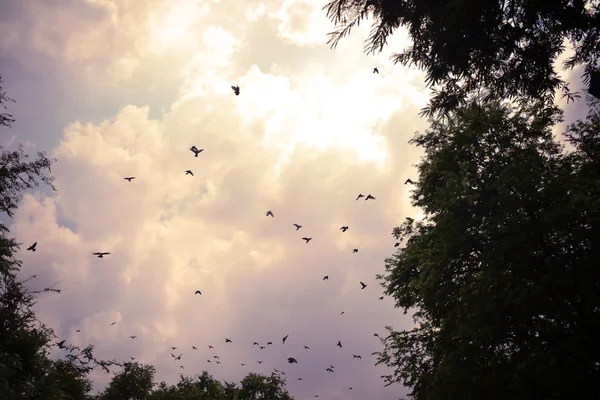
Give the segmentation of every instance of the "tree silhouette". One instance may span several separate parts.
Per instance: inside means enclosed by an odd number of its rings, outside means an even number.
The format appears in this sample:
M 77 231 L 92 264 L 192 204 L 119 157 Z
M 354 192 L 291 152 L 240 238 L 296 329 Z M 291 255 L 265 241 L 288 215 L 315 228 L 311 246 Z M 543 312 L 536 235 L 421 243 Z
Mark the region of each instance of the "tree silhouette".
M 565 68 L 573 68 L 578 65 L 585 65 L 585 81 L 597 65 L 600 49 L 600 15 L 597 1 L 581 0 L 568 1 L 562 0 L 421 0 L 332 0 L 326 5 L 327 15 L 337 27 L 330 35 L 330 43 L 334 46 L 365 18 L 372 17 L 373 23 L 366 50 L 369 54 L 379 52 L 386 46 L 388 38 L 400 27 L 406 27 L 414 45 L 392 56 L 393 62 L 409 65 L 413 64 L 426 71 L 426 83 L 434 88 L 432 98 L 422 113 L 428 116 L 442 115 L 464 104 L 471 97 L 481 92 L 486 99 L 518 98 L 543 102 L 550 106 L 556 88 L 562 88 L 565 96 L 571 96 L 567 84 L 559 79 L 552 64 L 563 51 L 565 39 L 573 46 L 574 52 L 564 63 Z
M 389 382 L 400 382 L 411 388 L 413 399 L 535 399 L 598 398 L 600 391 L 600 279 L 600 152 L 600 118 L 597 110 L 591 110 L 587 121 L 581 121 L 567 129 L 566 138 L 576 149 L 568 154 L 553 138 L 551 128 L 562 118 L 559 110 L 540 107 L 523 110 L 494 103 L 483 106 L 472 104 L 457 111 L 455 119 L 444 122 L 434 121 L 425 133 L 417 135 L 413 142 L 426 150 L 419 167 L 420 177 L 412 197 L 412 204 L 423 209 L 425 220 L 418 222 L 406 222 L 393 233 L 396 238 L 406 240 L 406 246 L 386 261 L 386 274 L 378 277 L 399 308 L 416 310 L 414 317 L 418 325 L 414 329 L 391 333 L 383 340 L 384 350 L 378 354 L 378 363 L 394 367 L 394 373 L 385 379 Z

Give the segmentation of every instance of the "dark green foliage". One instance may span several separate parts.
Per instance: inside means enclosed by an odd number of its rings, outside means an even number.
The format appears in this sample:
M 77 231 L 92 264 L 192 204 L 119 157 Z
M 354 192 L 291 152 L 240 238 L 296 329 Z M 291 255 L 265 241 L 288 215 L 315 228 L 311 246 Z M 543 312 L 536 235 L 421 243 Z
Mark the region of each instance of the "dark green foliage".
M 492 99 L 523 98 L 542 101 L 550 105 L 556 88 L 562 87 L 566 96 L 569 87 L 557 77 L 552 64 L 564 50 L 564 40 L 568 41 L 574 48 L 574 53 L 565 63 L 566 69 L 585 64 L 587 77 L 600 56 L 600 15 L 597 1 L 583 0 L 419 0 L 331 0 L 326 7 L 328 16 L 337 27 L 330 35 L 333 46 L 364 18 L 372 17 L 373 25 L 366 49 L 369 53 L 380 52 L 386 44 L 390 35 L 400 27 L 406 27 L 413 42 L 412 47 L 392 56 L 393 60 L 404 65 L 413 64 L 427 72 L 427 85 L 438 86 L 423 113 L 430 116 L 456 109 L 471 95 L 483 92 Z
M 405 240 L 406 247 L 386 261 L 386 276 L 380 276 L 388 294 L 395 298 L 397 307 L 416 310 L 417 327 L 410 331 L 390 332 L 377 362 L 394 367 L 394 373 L 386 380 L 409 385 L 414 399 L 533 399 L 600 398 L 600 279 L 600 163 L 599 140 L 600 116 L 593 110 L 586 122 L 579 122 L 569 128 L 567 137 L 576 150 L 566 154 L 552 138 L 551 128 L 561 117 L 556 109 L 535 108 L 514 110 L 496 103 L 482 107 L 471 105 L 458 111 L 455 118 L 444 123 L 433 121 L 430 129 L 413 141 L 427 152 L 419 167 L 420 178 L 413 196 L 413 204 L 423 209 L 426 216 L 424 221 L 405 224 L 393 232 L 396 237 Z

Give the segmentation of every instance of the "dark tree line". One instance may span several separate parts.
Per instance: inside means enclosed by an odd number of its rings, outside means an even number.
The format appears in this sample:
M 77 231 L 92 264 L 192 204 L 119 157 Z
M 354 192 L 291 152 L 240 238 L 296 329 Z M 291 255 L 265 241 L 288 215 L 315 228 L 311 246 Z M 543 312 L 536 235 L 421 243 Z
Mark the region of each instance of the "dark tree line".
M 396 62 L 424 69 L 428 86 L 433 88 L 431 101 L 423 111 L 431 126 L 423 133 L 417 133 L 411 143 L 425 150 L 411 202 L 422 209 L 426 217 L 422 221 L 407 220 L 392 233 L 404 245 L 386 261 L 386 273 L 378 277 L 398 308 L 414 313 L 415 328 L 397 332 L 390 326 L 377 362 L 393 367 L 393 373 L 383 378 L 389 383 L 402 383 L 411 390 L 411 397 L 418 400 L 455 399 L 600 399 L 600 142 L 600 92 L 598 70 L 600 14 L 598 1 L 536 0 L 393 0 L 332 0 L 326 10 L 337 29 L 330 34 L 333 46 L 365 17 L 374 19 L 366 51 L 381 52 L 389 36 L 402 25 L 408 29 L 413 45 L 392 57 Z M 554 92 L 561 87 L 568 101 L 578 99 L 558 77 L 553 64 L 568 42 L 575 51 L 562 67 L 584 66 L 584 83 L 588 84 L 588 117 L 569 126 L 558 142 L 550 131 L 562 120 L 562 112 L 553 105 Z

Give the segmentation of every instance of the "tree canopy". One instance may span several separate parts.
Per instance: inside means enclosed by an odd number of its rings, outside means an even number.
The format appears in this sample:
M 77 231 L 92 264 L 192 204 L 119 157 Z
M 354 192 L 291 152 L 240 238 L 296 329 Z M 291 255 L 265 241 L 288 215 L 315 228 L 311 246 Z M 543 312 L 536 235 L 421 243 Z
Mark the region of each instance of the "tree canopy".
M 426 71 L 427 86 L 435 86 L 432 98 L 423 112 L 430 117 L 439 113 L 443 114 L 460 106 L 472 95 L 483 92 L 486 99 L 518 98 L 528 100 L 541 100 L 549 104 L 558 88 L 569 94 L 567 83 L 560 80 L 552 65 L 565 48 L 565 40 L 573 46 L 574 52 L 564 63 L 565 69 L 585 65 L 585 76 L 588 80 L 590 72 L 597 69 L 600 52 L 600 22 L 599 3 L 595 0 L 385 0 L 332 0 L 326 5 L 327 15 L 337 27 L 330 35 L 330 43 L 334 46 L 364 19 L 371 17 L 373 22 L 366 49 L 368 53 L 380 52 L 387 43 L 388 38 L 400 27 L 406 27 L 414 44 L 404 51 L 391 55 L 394 62 L 409 65 L 413 64 Z
M 417 325 L 414 329 L 391 333 L 383 341 L 385 348 L 379 355 L 378 362 L 393 367 L 396 372 L 385 378 L 390 382 L 400 382 L 411 388 L 413 399 L 542 399 L 597 398 L 600 391 L 600 291 L 600 271 L 597 266 L 600 255 L 600 154 L 599 149 L 600 116 L 592 109 L 588 118 L 569 127 L 566 138 L 576 149 L 568 153 L 552 138 L 551 127 L 562 118 L 559 110 L 540 107 L 520 111 L 497 102 L 483 106 L 472 104 L 459 110 L 454 119 L 444 122 L 434 121 L 425 133 L 417 135 L 413 142 L 425 150 L 412 200 L 425 214 L 423 221 L 407 221 L 393 232 L 396 238 L 405 241 L 405 246 L 386 261 L 386 274 L 379 276 L 387 292 L 404 311 L 413 310 Z

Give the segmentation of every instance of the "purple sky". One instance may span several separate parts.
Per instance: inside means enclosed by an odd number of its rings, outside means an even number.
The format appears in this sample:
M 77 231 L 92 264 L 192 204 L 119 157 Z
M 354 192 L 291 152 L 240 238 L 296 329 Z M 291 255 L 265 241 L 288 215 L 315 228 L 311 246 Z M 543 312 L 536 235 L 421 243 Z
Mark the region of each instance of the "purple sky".
M 54 169 L 57 192 L 42 191 L 26 195 L 13 222 L 11 231 L 24 245 L 38 241 L 37 252 L 22 252 L 23 274 L 42 274 L 32 284 L 38 288 L 57 282 L 62 294 L 43 296 L 38 303 L 39 317 L 61 336 L 76 345 L 95 344 L 98 357 L 123 359 L 131 356 L 157 367 L 157 379 L 175 383 L 182 364 L 191 376 L 206 369 L 217 378 L 238 381 L 248 372 L 269 373 L 274 367 L 287 372 L 289 392 L 299 400 L 308 398 L 393 400 L 407 393 L 398 385 L 384 388 L 380 376 L 390 372 L 383 366 L 375 367 L 371 353 L 382 348 L 373 333 L 385 334 L 384 325 L 409 329 L 413 319 L 394 308 L 392 299 L 379 300 L 383 290 L 374 275 L 384 271 L 384 259 L 395 251 L 391 230 L 407 216 L 421 216 L 409 203 L 410 187 L 402 184 L 407 177 L 415 177 L 420 151 L 406 142 L 427 125 L 417 114 L 428 98 L 422 72 L 391 65 L 388 52 L 368 57 L 361 52 L 370 27 L 364 25 L 332 51 L 324 42 L 331 27 L 319 5 L 312 1 L 243 1 L 236 7 L 218 1 L 96 0 L 37 0 L 14 2 L 0 0 L 0 68 L 8 95 L 18 101 L 8 109 L 18 119 L 12 129 L 2 131 L 2 144 L 8 148 L 24 141 L 28 151 L 47 150 L 58 159 Z M 401 32 L 390 40 L 390 53 L 408 44 Z M 97 387 L 104 387 L 110 376 L 93 374 Z M 172 361 L 170 345 L 184 354 L 180 363 Z M 205 150 L 197 158 L 187 149 L 193 144 Z M 112 252 L 104 260 L 91 256 L 94 251 Z M 374 195 L 376 200 L 354 200 L 359 193 Z M 239 98 L 229 89 L 233 83 L 242 87 Z M 221 366 L 205 361 L 218 354 Z M 262 350 L 252 342 L 274 344 Z M 299 364 L 286 364 L 287 357 L 296 357 Z M 336 367 L 334 374 L 324 371 L 331 364 Z M 307 245 L 300 239 L 305 236 L 314 238 Z M 137 176 L 130 184 L 122 178 Z M 271 209 L 276 218 L 264 216 Z M 293 222 L 304 226 L 296 232 Z M 360 280 L 369 285 L 361 291 Z

